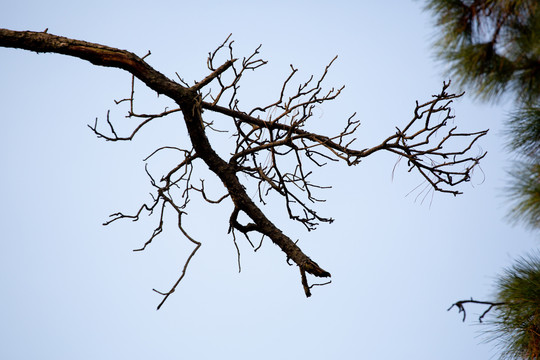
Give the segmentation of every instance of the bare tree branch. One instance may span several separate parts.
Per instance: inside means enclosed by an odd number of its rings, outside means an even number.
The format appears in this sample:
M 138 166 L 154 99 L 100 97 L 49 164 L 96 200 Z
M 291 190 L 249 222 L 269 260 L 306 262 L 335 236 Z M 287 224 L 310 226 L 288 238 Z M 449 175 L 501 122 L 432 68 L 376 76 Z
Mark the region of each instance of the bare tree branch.
M 478 319 L 481 324 L 483 319 L 494 307 L 506 305 L 506 303 L 502 302 L 479 301 L 478 301 L 471 298 L 470 300 L 464 300 L 458 301 L 450 306 L 446 311 L 450 311 L 454 306 L 458 308 L 458 313 L 463 313 L 463 317 L 462 321 L 464 322 L 466 319 L 466 312 L 464 304 L 472 303 L 474 304 L 489 305 L 487 309 L 480 315 Z
M 383 150 L 391 152 L 406 160 L 410 171 L 415 171 L 436 191 L 456 195 L 462 193 L 454 188 L 458 184 L 469 181 L 473 171 L 485 154 L 470 155 L 473 146 L 487 131 L 460 133 L 448 123 L 454 118 L 450 106 L 453 100 L 463 95 L 447 93 L 450 82 L 443 84 L 442 91 L 423 104 L 417 102 L 411 120 L 381 142 L 370 147 L 354 148 L 355 134 L 360 124 L 353 113 L 335 135 L 329 136 L 311 132 L 305 129 L 316 107 L 338 97 L 345 87 L 325 89 L 323 85 L 329 71 L 337 57 L 331 60 L 321 74 L 293 84 L 299 71 L 293 66 L 283 82 L 277 99 L 245 111 L 241 110 L 239 92 L 241 78 L 268 63 L 259 57 L 260 46 L 239 62 L 233 54 L 233 43 L 229 37 L 208 55 L 207 64 L 210 73 L 191 87 L 178 75 L 180 83 L 170 79 L 148 65 L 143 58 L 127 51 L 41 32 L 22 32 L 0 29 L 0 46 L 63 54 L 87 60 L 96 65 L 120 68 L 132 74 L 131 94 L 116 104 L 129 103 L 128 116 L 141 120 L 127 136 L 119 135 L 107 113 L 107 123 L 110 129 L 110 135 L 98 129 L 97 122 L 90 128 L 95 135 L 109 141 L 131 141 L 149 122 L 181 112 L 191 141 L 191 149 L 165 145 L 152 152 L 145 161 L 160 151 L 173 150 L 182 155 L 177 164 L 159 178 L 155 177 L 145 168 L 154 189 L 151 202 L 142 205 L 134 215 L 115 213 L 105 225 L 124 218 L 137 221 L 143 212 L 152 215 L 157 208 L 158 224 L 145 244 L 139 250 L 145 249 L 163 230 L 165 209 L 172 209 L 178 217 L 178 229 L 195 246 L 185 261 L 179 278 L 167 293 L 154 290 L 163 296 L 158 308 L 169 298 L 185 275 L 189 263 L 202 244 L 186 233 L 181 221 L 193 190 L 209 204 L 218 205 L 229 201 L 233 209 L 229 217 L 229 229 L 237 252 L 240 271 L 240 254 L 234 231 L 242 232 L 256 252 L 261 246 L 263 237 L 267 237 L 285 253 L 287 262 L 291 261 L 299 267 L 302 286 L 306 296 L 310 296 L 312 287 L 319 284 L 309 285 L 307 274 L 326 278 L 332 276 L 309 257 L 263 213 L 259 204 L 265 204 L 271 192 L 282 198 L 289 218 L 302 224 L 310 231 L 322 222 L 331 223 L 333 218 L 320 215 L 314 206 L 323 200 L 317 193 L 328 187 L 312 182 L 312 174 L 329 162 L 344 161 L 349 166 L 359 164 L 363 158 Z M 163 94 L 176 102 L 178 108 L 155 114 L 134 113 L 135 77 L 158 94 Z M 225 194 L 215 200 L 207 196 L 202 178 L 198 188 L 192 184 L 193 170 L 201 161 L 217 176 L 225 188 Z M 219 156 L 207 137 L 209 132 L 230 131 L 226 136 L 234 140 L 233 149 L 228 160 Z M 212 123 L 202 117 L 203 111 L 221 114 L 219 126 L 228 130 L 217 130 Z M 246 191 L 250 179 L 257 189 L 257 200 L 252 199 Z M 258 233 L 262 240 L 256 248 L 248 237 Z M 240 178 L 249 180 L 245 185 Z M 248 219 L 239 221 L 241 215 Z

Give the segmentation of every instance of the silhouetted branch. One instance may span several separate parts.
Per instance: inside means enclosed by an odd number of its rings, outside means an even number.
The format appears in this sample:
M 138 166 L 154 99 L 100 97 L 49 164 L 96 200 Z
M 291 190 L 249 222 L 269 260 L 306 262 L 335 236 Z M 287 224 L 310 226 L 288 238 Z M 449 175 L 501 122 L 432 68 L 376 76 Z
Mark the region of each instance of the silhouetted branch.
M 181 274 L 175 283 L 168 292 L 164 293 L 154 289 L 153 290 L 164 297 L 157 307 L 158 311 L 164 303 L 168 298 L 176 289 L 178 285 L 184 277 L 186 273 L 188 265 L 194 256 L 197 251 L 198 251 L 202 244 L 194 239 L 189 235 L 187 233 L 182 226 L 181 219 L 183 212 L 175 206 L 169 201 L 173 206 L 178 214 L 178 227 L 186 238 L 195 245 L 195 247 L 190 254 L 186 260 L 183 266 Z
M 229 229 L 238 253 L 238 264 L 240 270 L 240 255 L 234 231 L 242 232 L 256 252 L 266 236 L 284 252 L 286 261 L 299 266 L 302 286 L 307 297 L 313 285 L 308 284 L 307 274 L 326 278 L 332 276 L 305 254 L 293 240 L 276 227 L 261 209 L 271 192 L 280 196 L 290 219 L 300 222 L 310 231 L 322 222 L 331 223 L 334 219 L 317 214 L 315 204 L 324 201 L 317 193 L 328 187 L 312 182 L 312 174 L 328 162 L 343 161 L 350 165 L 358 165 L 363 158 L 382 150 L 389 151 L 407 160 L 409 171 L 415 170 L 429 183 L 433 190 L 456 195 L 460 192 L 451 188 L 469 180 L 473 170 L 486 154 L 468 155 L 473 146 L 487 131 L 459 133 L 454 126 L 448 130 L 448 122 L 454 118 L 449 104 L 461 95 L 447 93 L 450 83 L 444 83 L 441 92 L 425 103 L 416 103 L 412 120 L 379 143 L 370 147 L 356 148 L 354 135 L 360 125 L 354 114 L 331 136 L 310 132 L 306 128 L 316 108 L 340 95 L 344 87 L 326 89 L 323 84 L 337 57 L 333 58 L 319 76 L 310 76 L 294 85 L 298 70 L 293 66 L 280 87 L 278 99 L 243 112 L 238 97 L 239 83 L 246 74 L 268 63 L 259 57 L 260 46 L 239 62 L 233 55 L 233 41 L 228 38 L 207 56 L 209 74 L 190 87 L 177 73 L 180 83 L 172 80 L 154 69 L 141 58 L 131 52 L 41 32 L 22 32 L 0 29 L 0 46 L 63 54 L 87 60 L 96 65 L 120 68 L 132 73 L 131 94 L 116 104 L 129 103 L 128 116 L 141 120 L 127 136 L 119 135 L 107 113 L 110 135 L 98 130 L 97 122 L 89 128 L 99 137 L 112 141 L 130 140 L 150 122 L 182 111 L 192 148 L 185 149 L 168 145 L 161 146 L 150 154 L 145 161 L 160 151 L 175 150 L 181 155 L 178 163 L 160 177 L 154 176 L 145 168 L 154 189 L 151 202 L 142 205 L 134 215 L 115 213 L 105 225 L 123 218 L 137 221 L 143 212 L 153 215 L 155 209 L 160 208 L 158 224 L 145 244 L 139 250 L 144 250 L 163 231 L 164 211 L 172 209 L 178 217 L 178 228 L 195 247 L 186 259 L 179 278 L 167 293 L 154 290 L 163 296 L 159 309 L 185 276 L 189 263 L 201 245 L 184 230 L 181 221 L 193 190 L 209 203 L 216 205 L 227 203 L 232 210 L 229 219 Z M 174 100 L 179 107 L 156 114 L 134 113 L 135 77 L 153 90 Z M 202 178 L 200 188 L 191 185 L 193 169 L 202 162 L 218 178 L 225 188 L 225 194 L 215 201 L 207 197 Z M 228 160 L 219 156 L 208 137 L 209 130 L 215 131 L 217 136 L 226 131 L 225 141 L 234 140 Z M 218 130 L 202 116 L 204 110 L 220 114 L 220 124 L 225 130 Z M 256 184 L 258 197 L 255 201 L 248 194 L 246 181 Z M 249 237 L 252 233 L 261 235 L 261 243 L 255 248 Z M 239 221 L 240 214 L 249 220 Z
M 504 305 L 507 303 L 501 302 L 497 302 L 481 301 L 473 300 L 472 298 L 469 300 L 462 300 L 455 303 L 450 306 L 446 311 L 450 311 L 454 306 L 458 308 L 458 313 L 463 313 L 463 319 L 462 321 L 464 322 L 466 318 L 466 312 L 464 304 L 472 303 L 475 304 L 488 305 L 488 308 L 480 315 L 478 319 L 480 323 L 482 323 L 482 319 L 495 307 Z

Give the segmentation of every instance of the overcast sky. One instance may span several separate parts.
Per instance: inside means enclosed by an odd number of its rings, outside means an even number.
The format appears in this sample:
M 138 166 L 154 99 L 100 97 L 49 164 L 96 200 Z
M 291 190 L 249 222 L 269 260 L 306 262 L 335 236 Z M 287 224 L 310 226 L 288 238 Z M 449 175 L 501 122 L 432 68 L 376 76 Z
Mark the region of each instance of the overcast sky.
M 146 217 L 139 223 L 127 221 L 101 226 L 112 212 L 135 212 L 152 191 L 142 160 L 159 146 L 189 146 L 179 114 L 152 124 L 130 143 L 109 143 L 97 138 L 86 126 L 110 116 L 128 130 L 133 120 L 124 119 L 128 109 L 113 102 L 129 96 L 131 76 L 119 70 L 93 67 L 89 62 L 63 56 L 0 48 L 0 80 L 2 174 L 0 178 L 2 245 L 0 256 L 0 359 L 302 359 L 489 359 L 498 353 L 491 344 L 482 344 L 481 330 L 474 320 L 483 308 L 472 308 L 465 324 L 458 313 L 445 311 L 454 301 L 467 298 L 490 299 L 494 278 L 517 257 L 536 247 L 536 235 L 506 221 L 508 204 L 503 196 L 512 159 L 504 150 L 503 121 L 510 104 L 484 105 L 468 95 L 455 103 L 455 125 L 466 131 L 491 130 L 472 151 L 489 151 L 471 182 L 461 187 L 463 195 L 430 194 L 424 201 L 414 190 L 423 180 L 400 163 L 391 177 L 397 158 L 380 153 L 351 168 L 343 164 L 322 169 L 316 176 L 322 184 L 334 187 L 319 194 L 327 199 L 318 211 L 337 220 L 311 233 L 283 218 L 282 202 L 273 202 L 262 209 L 310 256 L 332 274 L 332 285 L 314 288 L 311 299 L 304 296 L 297 268 L 287 266 L 284 254 L 267 240 L 255 254 L 247 242 L 240 238 L 242 272 L 238 275 L 236 249 L 227 233 L 230 204 L 213 207 L 193 199 L 183 224 L 203 246 L 189 267 L 188 275 L 159 312 L 155 308 L 162 298 L 151 289 L 166 291 L 174 283 L 192 246 L 175 228 L 173 218 L 145 252 L 131 252 L 147 240 L 159 219 Z M 7 1 L 0 10 L 0 28 L 41 31 L 130 50 L 141 56 L 152 50 L 147 62 L 172 79 L 178 74 L 190 83 L 207 76 L 206 56 L 232 32 L 237 58 L 249 55 L 259 44 L 268 65 L 247 76 L 240 99 L 246 107 L 268 104 L 276 98 L 292 64 L 299 69 L 297 83 L 321 72 L 334 55 L 340 55 L 327 80 L 327 87 L 346 85 L 343 95 L 333 103 L 320 107 L 312 127 L 332 136 L 340 129 L 354 111 L 362 123 L 358 136 L 358 148 L 376 145 L 410 120 L 416 99 L 423 102 L 439 91 L 446 74 L 433 59 L 430 45 L 435 31 L 429 15 L 422 12 L 422 1 L 271 1 L 142 2 L 134 1 Z M 175 104 L 144 90 L 140 82 L 136 90 L 136 110 L 142 113 L 160 111 Z M 224 189 L 209 175 L 212 196 L 221 197 Z M 163 157 L 152 163 L 154 171 L 171 165 L 171 158 Z

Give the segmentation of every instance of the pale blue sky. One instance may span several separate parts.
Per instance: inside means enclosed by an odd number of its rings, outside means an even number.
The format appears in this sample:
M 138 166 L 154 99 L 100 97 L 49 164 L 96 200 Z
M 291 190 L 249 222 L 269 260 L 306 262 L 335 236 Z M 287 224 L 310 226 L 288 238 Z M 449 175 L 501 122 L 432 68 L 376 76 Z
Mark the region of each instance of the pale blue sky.
M 3 172 L 0 178 L 2 245 L 0 256 L 0 358 L 5 359 L 230 359 L 489 359 L 496 354 L 491 345 L 482 344 L 473 308 L 465 325 L 457 313 L 445 311 L 453 301 L 470 297 L 489 299 L 494 277 L 515 258 L 536 246 L 536 235 L 505 221 L 508 205 L 502 196 L 511 159 L 503 149 L 502 122 L 509 106 L 480 104 L 467 96 L 455 104 L 456 125 L 465 130 L 492 129 L 479 145 L 489 152 L 476 176 L 457 198 L 440 194 L 423 203 L 408 195 L 422 180 L 399 165 L 392 181 L 393 156 L 378 154 L 352 169 L 342 165 L 322 170 L 318 176 L 322 183 L 333 185 L 319 211 L 337 220 L 309 234 L 283 218 L 280 202 L 264 207 L 267 212 L 313 259 L 332 273 L 332 285 L 314 289 L 312 299 L 304 298 L 297 269 L 286 265 L 283 254 L 267 240 L 257 254 L 241 239 L 243 273 L 237 274 L 236 251 L 227 233 L 229 205 L 213 208 L 194 200 L 185 219 L 186 229 L 204 245 L 190 266 L 188 276 L 160 311 L 154 310 L 161 298 L 150 289 L 166 290 L 174 282 L 191 247 L 172 225 L 144 252 L 132 253 L 146 241 L 157 221 L 146 217 L 142 223 L 120 222 L 106 228 L 100 225 L 113 211 L 132 211 L 149 199 L 150 187 L 142 159 L 158 146 L 187 144 L 179 116 L 154 123 L 131 143 L 107 143 L 95 137 L 87 127 L 97 117 L 103 120 L 108 109 L 120 123 L 128 109 L 114 106 L 113 100 L 129 96 L 130 76 L 120 70 L 95 67 L 86 62 L 63 56 L 0 48 L 0 102 L 2 110 L 2 136 Z M 363 124 L 359 131 L 359 148 L 376 144 L 410 119 L 415 100 L 423 101 L 439 91 L 445 74 L 432 59 L 429 43 L 434 33 L 429 15 L 421 11 L 422 1 L 355 2 L 351 1 L 183 2 L 94 1 L 86 4 L 70 1 L 11 1 L 0 5 L 0 26 L 15 30 L 45 30 L 55 34 L 130 50 L 142 56 L 151 49 L 150 64 L 171 78 L 176 71 L 189 82 L 205 77 L 207 54 L 232 32 L 238 57 L 246 56 L 260 43 L 269 65 L 246 78 L 241 99 L 246 107 L 274 99 L 291 63 L 301 70 L 297 81 L 321 70 L 336 54 L 340 56 L 328 78 L 328 86 L 347 85 L 339 100 L 322 108 L 313 126 L 328 133 L 335 133 L 355 110 Z M 172 104 L 137 87 L 139 112 L 157 111 Z M 166 157 L 153 165 L 166 167 Z

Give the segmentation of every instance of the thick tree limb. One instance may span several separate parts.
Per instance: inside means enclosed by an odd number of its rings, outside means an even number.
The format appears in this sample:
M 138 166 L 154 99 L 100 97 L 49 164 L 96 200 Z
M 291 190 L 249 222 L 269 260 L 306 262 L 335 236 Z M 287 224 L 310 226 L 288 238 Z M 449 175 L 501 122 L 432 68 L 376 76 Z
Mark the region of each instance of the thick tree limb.
M 169 79 L 164 75 L 154 69 L 138 56 L 128 51 L 97 44 L 54 35 L 43 32 L 21 31 L 14 31 L 6 29 L 0 29 L 0 46 L 3 47 L 24 49 L 36 52 L 62 54 L 75 57 L 86 60 L 95 65 L 118 68 L 128 71 L 144 83 L 150 88 L 160 94 L 164 94 L 178 102 L 193 100 L 195 93 Z

